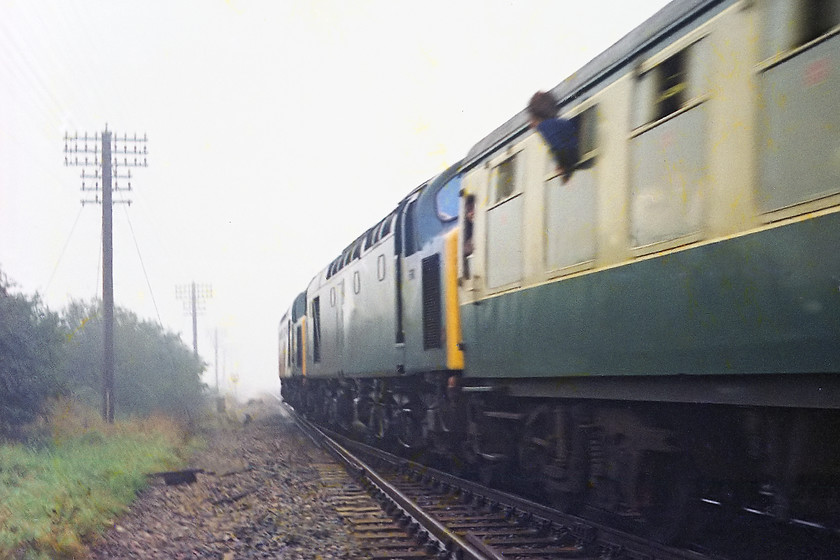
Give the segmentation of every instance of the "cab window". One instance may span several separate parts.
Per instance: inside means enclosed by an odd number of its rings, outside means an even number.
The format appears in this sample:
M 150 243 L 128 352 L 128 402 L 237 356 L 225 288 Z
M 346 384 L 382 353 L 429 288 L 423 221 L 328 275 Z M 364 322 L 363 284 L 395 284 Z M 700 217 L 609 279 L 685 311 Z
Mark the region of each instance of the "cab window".
M 441 221 L 448 222 L 456 219 L 458 214 L 460 200 L 461 180 L 461 175 L 458 174 L 448 181 L 436 194 L 436 208 L 437 214 Z

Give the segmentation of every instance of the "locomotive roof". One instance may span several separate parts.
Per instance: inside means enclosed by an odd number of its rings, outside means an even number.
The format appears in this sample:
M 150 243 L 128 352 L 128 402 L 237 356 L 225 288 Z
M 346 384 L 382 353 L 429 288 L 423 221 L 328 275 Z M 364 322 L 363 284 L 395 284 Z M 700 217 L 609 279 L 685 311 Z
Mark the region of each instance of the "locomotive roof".
M 726 0 L 674 0 L 570 76 L 550 90 L 561 107 L 566 106 L 573 101 L 590 95 L 621 75 L 621 71 L 634 64 L 640 55 L 667 40 L 672 40 L 713 15 L 730 3 Z M 525 132 L 528 128 L 528 118 L 525 108 L 519 113 L 474 145 L 464 160 L 463 170 L 467 170 L 511 139 Z

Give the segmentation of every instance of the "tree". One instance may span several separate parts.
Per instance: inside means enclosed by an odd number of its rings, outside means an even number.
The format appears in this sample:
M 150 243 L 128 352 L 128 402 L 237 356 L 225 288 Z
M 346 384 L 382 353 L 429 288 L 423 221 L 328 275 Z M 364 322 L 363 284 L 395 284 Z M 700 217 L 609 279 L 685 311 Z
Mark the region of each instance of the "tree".
M 189 415 L 203 405 L 205 387 L 199 378 L 206 365 L 183 344 L 177 335 L 165 331 L 157 324 L 141 320 L 130 311 L 117 307 L 115 311 L 114 339 L 115 349 L 115 407 L 117 414 L 131 414 L 146 415 L 157 411 L 180 416 Z M 103 333 L 101 314 L 101 301 L 87 302 L 74 301 L 64 310 L 63 319 L 69 333 L 63 373 L 64 381 L 73 393 L 93 406 L 97 406 L 101 398 Z
M 0 436 L 15 437 L 21 426 L 32 421 L 43 412 L 48 397 L 58 392 L 59 386 L 56 381 L 56 371 L 61 360 L 63 335 L 58 316 L 45 308 L 37 296 L 30 297 L 12 292 L 13 286 L 0 270 Z

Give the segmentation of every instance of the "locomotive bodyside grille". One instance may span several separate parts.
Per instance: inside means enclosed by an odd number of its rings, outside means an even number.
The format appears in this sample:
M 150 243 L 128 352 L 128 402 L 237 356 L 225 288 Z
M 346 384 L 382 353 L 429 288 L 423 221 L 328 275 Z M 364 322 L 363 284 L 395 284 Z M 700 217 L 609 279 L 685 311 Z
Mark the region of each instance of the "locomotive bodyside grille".
M 442 347 L 441 334 L 442 321 L 441 312 L 440 263 L 440 255 L 437 253 L 422 260 L 422 294 L 423 346 L 424 350 Z

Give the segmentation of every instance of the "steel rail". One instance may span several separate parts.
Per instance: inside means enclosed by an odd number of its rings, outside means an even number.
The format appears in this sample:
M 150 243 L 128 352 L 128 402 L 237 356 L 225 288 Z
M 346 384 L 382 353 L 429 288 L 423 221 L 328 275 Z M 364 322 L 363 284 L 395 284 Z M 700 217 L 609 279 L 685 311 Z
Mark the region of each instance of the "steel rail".
M 512 515 L 519 514 L 529 516 L 536 521 L 542 521 L 551 523 L 558 527 L 566 527 L 581 541 L 588 544 L 599 542 L 605 547 L 626 551 L 630 551 L 642 557 L 660 560 L 724 560 L 718 556 L 712 556 L 697 551 L 669 546 L 634 534 L 629 533 L 592 520 L 563 513 L 539 503 L 501 490 L 490 488 L 433 468 L 389 453 L 343 436 L 336 435 L 350 446 L 371 457 L 391 464 L 397 469 L 408 469 L 434 479 L 439 482 L 498 504 L 504 508 L 508 508 Z
M 370 482 L 398 509 L 406 516 L 412 519 L 419 529 L 417 534 L 424 535 L 429 541 L 434 541 L 436 549 L 446 557 L 461 560 L 498 560 L 498 556 L 491 552 L 485 553 L 477 547 L 463 539 L 445 526 L 381 476 L 372 468 L 316 426 L 308 422 L 295 413 L 291 415 L 308 437 L 321 446 L 326 447 L 351 473 Z

